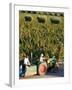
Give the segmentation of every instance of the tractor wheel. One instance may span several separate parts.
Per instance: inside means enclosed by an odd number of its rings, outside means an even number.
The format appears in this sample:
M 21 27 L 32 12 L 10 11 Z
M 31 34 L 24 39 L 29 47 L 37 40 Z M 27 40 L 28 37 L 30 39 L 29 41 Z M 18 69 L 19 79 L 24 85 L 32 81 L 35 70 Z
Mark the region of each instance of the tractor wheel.
M 38 75 L 45 75 L 47 71 L 47 65 L 44 61 L 44 63 L 39 64 L 38 69 Z

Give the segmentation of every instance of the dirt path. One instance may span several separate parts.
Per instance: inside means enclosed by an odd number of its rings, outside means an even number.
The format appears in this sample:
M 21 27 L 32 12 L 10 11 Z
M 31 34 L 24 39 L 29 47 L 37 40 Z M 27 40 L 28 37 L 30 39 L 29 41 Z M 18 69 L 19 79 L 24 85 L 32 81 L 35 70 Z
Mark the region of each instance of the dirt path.
M 31 76 L 22 78 L 20 79 L 29 79 L 42 78 L 52 78 L 56 77 L 54 78 L 59 77 L 64 77 L 64 67 L 63 69 L 64 65 L 60 65 L 58 69 L 59 70 L 53 71 L 48 71 L 46 75 L 42 76 L 36 75 Z

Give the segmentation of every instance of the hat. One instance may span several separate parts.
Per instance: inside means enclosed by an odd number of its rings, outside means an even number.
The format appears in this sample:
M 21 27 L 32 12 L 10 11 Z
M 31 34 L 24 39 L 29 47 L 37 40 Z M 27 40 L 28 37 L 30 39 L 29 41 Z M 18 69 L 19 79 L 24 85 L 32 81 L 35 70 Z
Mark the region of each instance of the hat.
M 42 57 L 45 55 L 41 54 Z

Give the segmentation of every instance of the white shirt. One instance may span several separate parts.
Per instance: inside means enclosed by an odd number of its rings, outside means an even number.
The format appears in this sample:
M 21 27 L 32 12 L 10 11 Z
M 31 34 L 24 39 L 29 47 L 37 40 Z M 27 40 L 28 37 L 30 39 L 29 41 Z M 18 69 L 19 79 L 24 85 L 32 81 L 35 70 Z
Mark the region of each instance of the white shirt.
M 27 58 L 24 59 L 24 64 L 26 65 L 30 65 L 29 59 Z
M 40 58 L 40 62 L 43 62 L 44 57 L 43 59 L 42 55 Z

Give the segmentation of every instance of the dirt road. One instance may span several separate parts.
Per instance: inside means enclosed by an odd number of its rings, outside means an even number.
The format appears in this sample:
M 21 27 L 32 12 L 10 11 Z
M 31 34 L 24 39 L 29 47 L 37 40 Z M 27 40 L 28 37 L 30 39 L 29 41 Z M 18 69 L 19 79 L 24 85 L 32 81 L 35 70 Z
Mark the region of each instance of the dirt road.
M 22 78 L 23 79 L 29 79 L 42 78 L 49 78 L 60 77 L 64 77 L 64 65 L 60 65 L 58 69 L 59 70 L 51 70 L 46 73 L 47 74 L 43 76 L 35 75 L 31 76 Z

